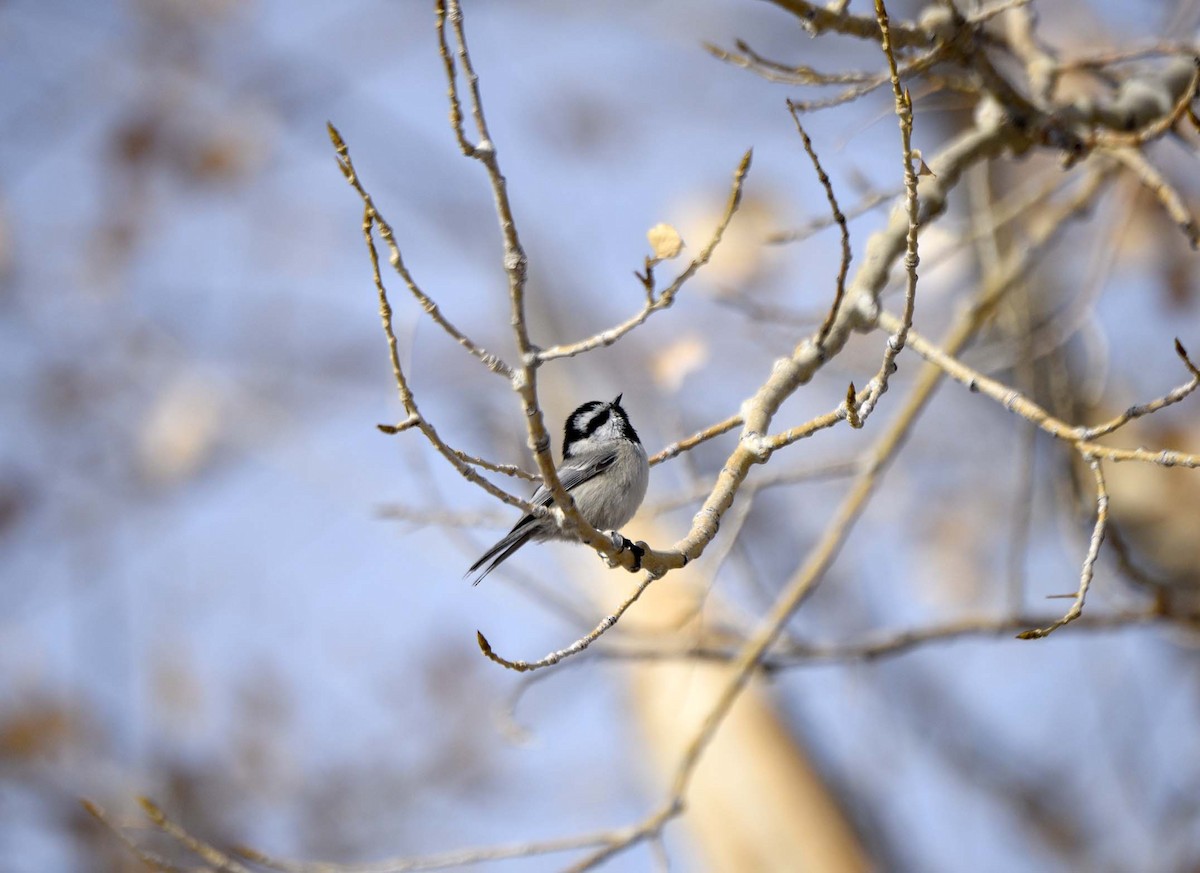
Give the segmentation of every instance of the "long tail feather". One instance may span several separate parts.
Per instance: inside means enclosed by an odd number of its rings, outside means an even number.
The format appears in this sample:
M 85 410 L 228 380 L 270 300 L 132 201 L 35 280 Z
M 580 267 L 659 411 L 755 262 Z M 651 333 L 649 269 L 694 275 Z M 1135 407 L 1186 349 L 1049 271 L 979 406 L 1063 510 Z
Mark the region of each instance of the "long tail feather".
M 513 530 L 489 549 L 469 568 L 464 576 L 469 576 L 486 563 L 486 567 L 480 575 L 473 581 L 472 585 L 477 585 L 514 552 L 528 541 L 533 536 L 533 530 L 526 526 L 523 530 Z

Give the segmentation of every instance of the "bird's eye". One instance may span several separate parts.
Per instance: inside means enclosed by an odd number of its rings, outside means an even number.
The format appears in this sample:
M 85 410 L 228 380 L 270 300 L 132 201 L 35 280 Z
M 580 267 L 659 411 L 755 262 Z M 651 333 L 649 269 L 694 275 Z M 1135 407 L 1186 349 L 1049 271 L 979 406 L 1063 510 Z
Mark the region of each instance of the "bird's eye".
M 584 431 L 587 436 L 593 434 L 609 420 L 611 413 L 610 409 L 606 408 L 594 416 L 585 426 Z

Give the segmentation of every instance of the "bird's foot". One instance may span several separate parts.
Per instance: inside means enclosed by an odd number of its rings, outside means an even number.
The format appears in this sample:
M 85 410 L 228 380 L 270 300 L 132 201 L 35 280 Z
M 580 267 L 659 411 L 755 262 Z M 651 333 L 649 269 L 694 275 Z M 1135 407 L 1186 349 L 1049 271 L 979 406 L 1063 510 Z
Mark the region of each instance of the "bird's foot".
M 633 572 L 640 570 L 642 560 L 649 547 L 644 541 L 633 542 L 619 532 L 614 530 L 606 532 L 615 548 L 622 552 L 627 550 L 633 553 L 634 559 Z M 605 559 L 609 567 L 618 566 L 616 561 Z

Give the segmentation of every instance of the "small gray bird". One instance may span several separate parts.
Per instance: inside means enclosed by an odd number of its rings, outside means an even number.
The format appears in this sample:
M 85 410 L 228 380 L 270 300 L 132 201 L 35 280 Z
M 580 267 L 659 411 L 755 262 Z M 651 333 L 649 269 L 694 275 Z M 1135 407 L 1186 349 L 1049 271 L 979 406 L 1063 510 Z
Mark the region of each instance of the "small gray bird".
M 556 469 L 562 485 L 571 495 L 582 516 L 595 528 L 606 531 L 618 528 L 632 518 L 643 499 L 648 485 L 649 466 L 646 453 L 618 397 L 611 402 L 591 401 L 578 407 L 566 420 L 563 443 L 563 463 Z M 477 584 L 526 542 L 568 538 L 550 517 L 537 517 L 527 514 L 519 520 L 509 533 L 484 553 L 467 571 L 468 576 L 483 568 L 473 584 Z M 535 505 L 550 506 L 553 502 L 547 487 L 539 486 L 529 501 Z

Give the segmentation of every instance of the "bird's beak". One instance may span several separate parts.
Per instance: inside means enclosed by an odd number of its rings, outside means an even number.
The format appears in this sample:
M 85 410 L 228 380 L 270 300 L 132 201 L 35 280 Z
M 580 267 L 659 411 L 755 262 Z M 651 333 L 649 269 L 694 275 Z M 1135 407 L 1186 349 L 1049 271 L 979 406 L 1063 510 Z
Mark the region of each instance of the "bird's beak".
M 609 406 L 618 406 L 623 396 L 623 392 L 622 394 L 618 394 L 614 401 Z

